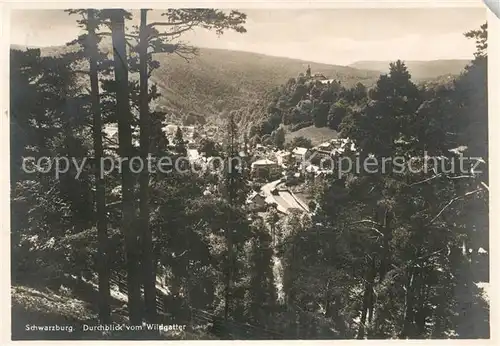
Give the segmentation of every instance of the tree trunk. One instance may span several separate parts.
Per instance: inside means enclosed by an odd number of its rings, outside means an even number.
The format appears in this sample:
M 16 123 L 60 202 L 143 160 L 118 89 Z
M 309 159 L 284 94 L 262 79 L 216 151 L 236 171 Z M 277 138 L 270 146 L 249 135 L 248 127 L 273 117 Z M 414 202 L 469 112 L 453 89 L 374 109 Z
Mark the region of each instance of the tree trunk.
M 95 164 L 95 177 L 96 191 L 95 196 L 98 242 L 98 252 L 95 266 L 97 270 L 99 279 L 99 318 L 101 323 L 106 324 L 110 324 L 110 287 L 109 248 L 107 230 L 106 208 L 105 201 L 105 182 L 101 175 L 102 170 L 101 163 L 101 159 L 103 155 L 102 130 L 102 125 L 97 62 L 98 56 L 98 50 L 96 33 L 97 23 L 95 16 L 95 10 L 89 9 L 87 12 L 88 48 L 90 52 L 89 62 L 90 68 L 90 77 L 91 97 L 93 121 L 93 140 Z
M 374 291 L 374 286 L 376 274 L 376 264 L 375 257 L 372 258 L 371 268 L 370 285 L 370 294 L 368 298 L 368 322 L 366 323 L 370 324 L 373 320 L 374 314 L 375 296 Z
M 224 318 L 226 321 L 228 320 L 231 302 L 231 288 L 233 256 L 232 251 L 233 247 L 232 240 L 232 223 L 230 223 L 228 229 L 226 239 L 228 247 L 228 256 L 226 266 L 225 289 L 225 297 L 224 314 Z
M 330 280 L 328 280 L 327 283 L 325 290 L 326 294 L 325 301 L 324 306 L 325 304 L 324 312 L 325 310 L 325 317 L 331 317 L 331 301 L 332 299 L 330 291 Z M 333 301 L 335 302 L 335 294 L 333 297 Z
M 371 262 L 366 274 L 365 290 L 364 293 L 361 314 L 360 324 L 357 337 L 359 339 L 363 339 L 366 332 L 367 316 L 369 313 L 369 321 L 373 312 L 373 289 L 376 272 L 375 257 L 372 257 Z
M 418 300 L 416 305 L 417 309 L 415 313 L 415 320 L 418 336 L 419 337 L 424 337 L 426 327 L 425 324 L 427 317 L 427 310 L 425 305 L 428 301 L 428 286 L 426 285 L 427 277 L 426 273 L 421 271 L 420 278 L 420 290 Z
M 226 187 L 227 201 L 230 207 L 229 211 L 227 233 L 226 237 L 228 253 L 226 266 L 225 291 L 225 296 L 224 317 L 226 321 L 229 316 L 232 301 L 231 292 L 232 280 L 233 282 L 234 255 L 233 232 L 236 224 L 234 218 L 232 207 L 236 201 L 237 187 L 235 184 L 235 179 L 232 164 L 233 166 L 233 158 L 237 151 L 235 147 L 236 137 L 237 135 L 234 120 L 231 115 L 229 125 L 229 133 L 227 153 L 228 159 L 227 165 Z
M 392 236 L 391 227 L 390 222 L 391 224 L 391 216 L 389 211 L 385 210 L 384 220 L 383 227 L 383 242 L 382 257 L 380 263 L 379 274 L 381 283 L 384 280 L 387 270 L 389 264 L 390 250 L 390 243 Z
M 153 258 L 152 233 L 149 224 L 149 173 L 146 164 L 140 173 L 140 224 L 143 231 L 142 248 L 142 263 L 145 306 L 146 310 L 146 317 L 149 322 L 154 323 L 157 317 L 156 304 L 156 275 L 153 264 Z M 140 35 L 139 50 L 140 66 L 140 145 L 141 157 L 144 163 L 147 163 L 150 147 L 150 130 L 149 107 L 148 102 L 149 98 L 148 91 L 148 77 L 147 62 L 148 58 L 147 51 L 148 45 L 147 18 L 147 9 L 141 9 Z
M 191 310 L 193 306 L 192 301 L 191 291 L 192 287 L 191 280 L 191 270 L 190 261 L 187 257 L 185 261 L 186 275 L 186 295 L 188 310 L 188 314 L 187 318 L 188 324 L 190 327 L 192 324 L 192 310 Z M 186 235 L 186 249 L 190 249 L 191 248 L 189 239 L 189 235 Z
M 413 292 L 416 270 L 412 267 L 407 271 L 408 278 L 405 295 L 404 306 L 404 311 L 403 326 L 402 331 L 399 338 L 404 338 L 411 337 L 412 333 L 414 317 L 414 292 Z
M 287 306 L 291 306 L 295 303 L 296 295 L 296 291 L 294 283 L 296 272 L 295 274 L 296 262 L 296 249 L 295 236 L 292 240 L 291 259 L 289 267 L 286 270 L 288 273 L 287 283 L 282 286 L 285 292 L 285 302 Z
M 360 322 L 358 332 L 357 339 L 363 339 L 365 335 L 365 327 L 367 314 L 368 306 L 369 293 L 368 292 L 368 285 L 366 282 L 364 292 L 362 305 Z
M 275 229 L 275 225 L 274 222 L 271 226 L 272 241 L 272 245 L 275 246 L 276 244 L 276 238 Z
M 134 200 L 134 179 L 128 162 L 133 152 L 131 122 L 132 118 L 129 101 L 128 66 L 126 51 L 124 16 L 124 10 L 110 10 L 111 16 L 112 41 L 114 53 L 114 66 L 116 86 L 116 107 L 118 123 L 119 137 L 119 153 L 122 159 L 121 165 L 122 185 L 122 227 L 125 239 L 128 297 L 129 323 L 137 325 L 142 323 L 140 282 L 138 272 L 139 267 L 138 240 L 138 236 L 134 229 L 134 225 L 136 220 Z

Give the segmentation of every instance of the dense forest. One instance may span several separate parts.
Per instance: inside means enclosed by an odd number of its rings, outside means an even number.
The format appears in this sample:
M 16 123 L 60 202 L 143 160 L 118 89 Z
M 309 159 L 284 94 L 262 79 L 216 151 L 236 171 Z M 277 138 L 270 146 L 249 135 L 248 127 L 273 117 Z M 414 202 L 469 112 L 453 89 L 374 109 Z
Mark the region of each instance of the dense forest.
M 225 109 L 218 154 L 223 158 L 222 169 L 197 172 L 186 170 L 166 173 L 134 168 L 123 160 L 118 168 L 104 175 L 103 158 L 184 157 L 188 149 L 181 130 L 170 140 L 164 136 L 165 112 L 155 107 L 164 96 L 151 76 L 161 65 L 154 56 L 161 52 L 188 58 L 196 54 L 194 47 L 176 41 L 184 32 L 198 26 L 222 35 L 226 30 L 245 34 L 245 13 L 210 9 L 166 9 L 163 22 L 147 22 L 148 10 L 140 10 L 140 26 L 125 30 L 132 13 L 122 10 L 68 10 L 84 33 L 69 44 L 79 48 L 56 56 L 42 56 L 39 49 L 11 50 L 10 81 L 12 296 L 12 338 L 171 339 L 336 339 L 489 337 L 488 306 L 470 307 L 480 294 L 473 282 L 488 281 L 488 265 L 478 256 L 478 248 L 488 251 L 488 192 L 487 25 L 464 34 L 478 44 L 474 59 L 456 80 L 416 85 L 403 61 L 391 63 L 389 73 L 381 75 L 371 88 L 359 83 L 349 88 L 337 80 L 316 81 L 308 70 L 267 94 L 251 109 Z M 464 156 L 468 172 L 454 170 L 394 173 L 348 172 L 315 182 L 312 189 L 315 208 L 311 213 L 278 214 L 272 207 L 262 213 L 250 210 L 245 202 L 253 187 L 249 177 L 250 155 L 234 170 L 233 160 L 259 143 L 284 148 L 284 134 L 307 126 L 328 127 L 354 142 L 358 152 L 345 152 L 353 157 L 404 157 L 421 166 L 428 153 L 445 166 Z M 82 332 L 81 325 L 140 324 L 144 322 L 187 326 L 181 333 L 163 333 L 157 330 Z M 25 324 L 73 324 L 78 331 L 69 334 L 25 333 Z M 54 175 L 54 168 L 64 156 L 72 161 L 63 174 Z M 243 117 L 250 113 L 259 114 L 250 126 L 241 126 Z M 112 123 L 118 127 L 118 141 L 103 130 Z M 113 49 L 102 51 L 100 41 L 111 39 Z M 465 320 L 478 326 L 461 328 Z M 28 164 L 24 157 L 36 158 Z

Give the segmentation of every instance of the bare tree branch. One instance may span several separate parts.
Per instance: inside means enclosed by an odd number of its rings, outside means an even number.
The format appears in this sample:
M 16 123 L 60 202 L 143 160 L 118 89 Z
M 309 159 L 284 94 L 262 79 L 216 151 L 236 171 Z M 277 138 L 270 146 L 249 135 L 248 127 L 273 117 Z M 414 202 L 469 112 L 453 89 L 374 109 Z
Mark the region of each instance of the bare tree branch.
M 449 179 L 459 179 L 470 178 L 474 178 L 474 176 L 470 175 L 452 176 L 442 174 L 444 173 L 440 173 L 433 176 L 423 180 L 410 184 L 407 186 L 412 186 L 424 183 L 443 176 Z
M 486 188 L 487 191 L 489 191 L 489 189 L 488 185 L 483 182 L 481 182 L 481 185 Z
M 465 194 L 461 196 L 458 196 L 449 201 L 439 212 L 436 216 L 432 218 L 428 225 L 432 224 L 435 220 L 441 216 L 444 211 L 452 204 L 456 201 L 464 198 L 468 196 L 479 192 L 483 190 L 484 189 L 481 188 L 468 192 Z
M 357 221 L 350 224 L 348 225 L 353 225 L 363 223 L 370 223 L 374 225 L 380 226 L 380 224 L 372 220 L 366 219 L 358 221 Z
M 442 176 L 443 174 L 441 173 L 436 175 L 435 175 L 429 178 L 416 182 L 409 185 L 410 186 L 412 186 L 424 183 L 437 178 Z

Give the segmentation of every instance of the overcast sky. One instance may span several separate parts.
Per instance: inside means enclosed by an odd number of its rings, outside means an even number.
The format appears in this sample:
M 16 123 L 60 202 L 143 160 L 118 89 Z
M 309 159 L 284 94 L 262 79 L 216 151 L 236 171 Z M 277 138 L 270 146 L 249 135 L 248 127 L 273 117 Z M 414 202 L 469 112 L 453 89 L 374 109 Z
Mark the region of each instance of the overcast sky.
M 244 34 L 229 32 L 219 37 L 214 33 L 201 29 L 189 32 L 182 39 L 196 46 L 246 51 L 333 64 L 348 64 L 362 60 L 396 60 L 470 59 L 475 51 L 474 42 L 465 38 L 463 32 L 477 28 L 486 21 L 486 10 L 482 8 L 430 8 L 426 9 L 277 9 L 263 9 L 239 10 L 248 14 L 246 26 L 248 32 Z M 14 10 L 11 19 L 11 44 L 42 46 L 60 45 L 75 38 L 80 31 L 75 22 L 76 17 L 68 15 L 60 10 Z M 159 18 L 161 10 L 154 10 L 147 15 L 151 22 Z M 138 24 L 130 21 L 127 25 Z

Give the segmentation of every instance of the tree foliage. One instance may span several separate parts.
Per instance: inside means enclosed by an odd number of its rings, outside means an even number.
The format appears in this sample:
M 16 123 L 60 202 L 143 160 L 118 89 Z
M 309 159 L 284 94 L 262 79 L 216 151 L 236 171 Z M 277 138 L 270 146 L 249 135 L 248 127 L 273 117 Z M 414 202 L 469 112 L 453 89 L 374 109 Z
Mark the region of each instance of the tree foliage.
M 471 292 L 478 247 L 489 250 L 488 198 L 487 25 L 464 35 L 477 41 L 477 55 L 461 76 L 448 85 L 416 86 L 403 61 L 396 61 L 369 91 L 361 83 L 347 90 L 337 81 L 315 82 L 310 72 L 292 79 L 261 102 L 268 117 L 245 133 L 237 123 L 249 110 L 229 111 L 222 143 L 207 137 L 197 143 L 205 157 L 221 156 L 220 169 L 157 171 L 138 176 L 129 169 L 110 172 L 99 179 L 96 161 L 100 156 L 119 157 L 146 156 L 178 158 L 186 155 L 188 147 L 180 126 L 170 144 L 162 131 L 165 114 L 153 107 L 160 94 L 149 76 L 158 65 L 152 54 L 159 51 L 188 56 L 196 51 L 172 41 L 197 26 L 221 34 L 228 30 L 244 33 L 245 14 L 207 9 L 174 9 L 166 11 L 162 22 L 146 23 L 129 34 L 123 28 L 131 13 L 115 10 L 74 10 L 85 33 L 75 40 L 80 49 L 58 57 L 43 57 L 38 49 L 11 50 L 11 144 L 12 283 L 53 288 L 69 287 L 99 308 L 101 322 L 124 319 L 141 325 L 143 319 L 169 324 L 187 324 L 183 338 L 317 339 L 326 338 L 447 338 L 455 332 L 460 337 L 486 336 L 460 334 L 457 309 L 469 299 L 458 292 Z M 248 149 L 260 142 L 283 150 L 286 129 L 305 124 L 332 127 L 357 148 L 337 154 L 346 159 L 403 158 L 421 169 L 430 156 L 436 165 L 429 170 L 341 171 L 335 166 L 334 174 L 314 183 L 310 213 L 292 211 L 283 216 L 275 207 L 258 213 L 248 209 L 248 196 L 257 197 L 250 191 Z M 48 166 L 67 156 L 81 163 L 90 157 L 80 172 L 72 165 L 57 177 Z M 120 290 L 129 297 L 126 314 L 109 293 Z M 116 50 L 106 53 L 98 43 L 111 34 Z M 465 158 L 466 171 L 439 169 Z M 311 141 L 297 136 L 289 146 L 311 148 Z M 118 124 L 118 140 L 107 129 Z M 287 169 L 293 170 L 293 156 L 286 157 Z M 204 163 L 183 162 L 188 169 Z M 472 258 L 463 255 L 463 248 L 472 250 Z M 98 283 L 99 296 L 94 293 L 93 284 Z M 37 160 L 45 155 L 53 161 Z M 164 338 L 154 331 L 153 338 Z

